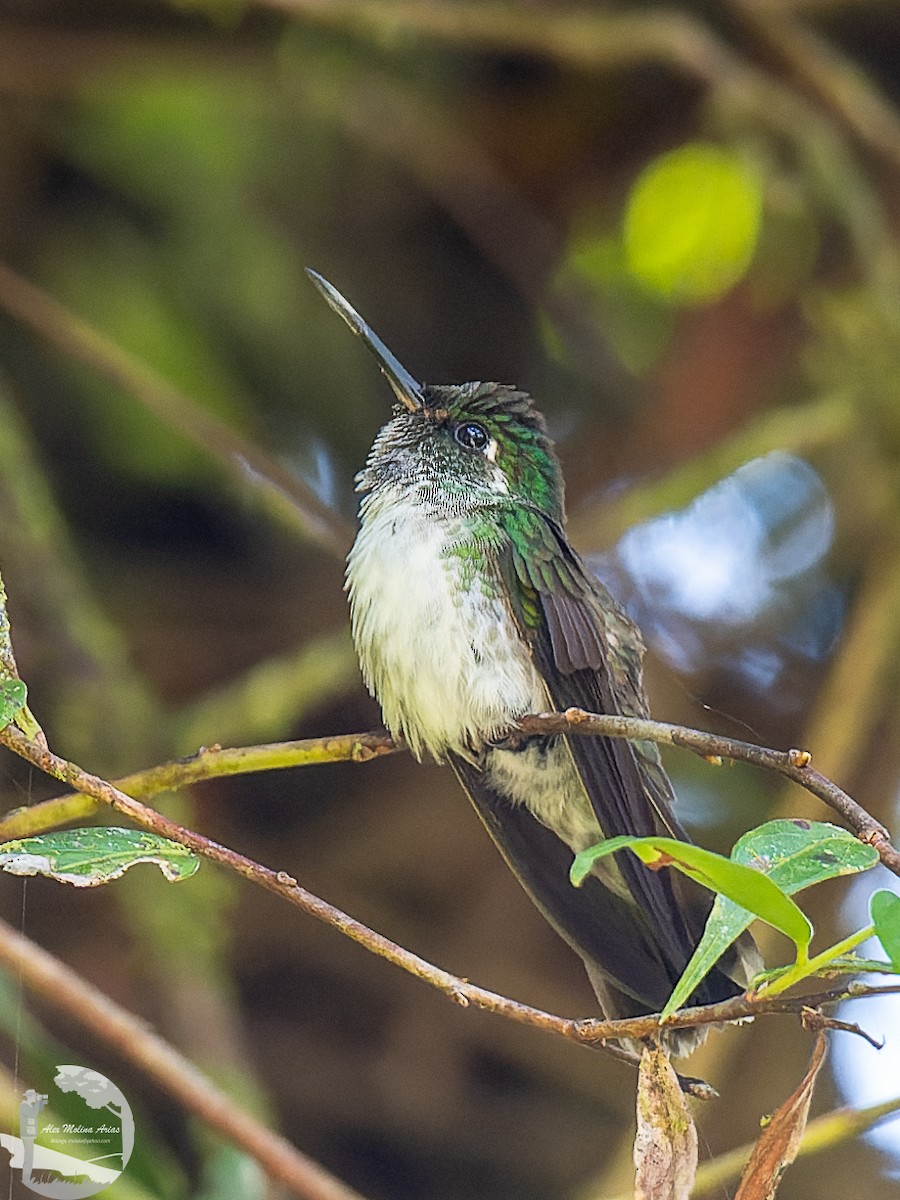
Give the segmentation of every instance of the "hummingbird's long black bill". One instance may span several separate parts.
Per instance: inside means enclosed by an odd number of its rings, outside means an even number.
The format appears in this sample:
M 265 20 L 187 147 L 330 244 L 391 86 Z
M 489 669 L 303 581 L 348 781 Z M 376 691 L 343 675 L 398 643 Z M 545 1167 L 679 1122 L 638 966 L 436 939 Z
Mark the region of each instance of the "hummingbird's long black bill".
M 322 276 L 311 268 L 306 268 L 307 274 L 333 310 L 340 315 L 353 332 L 359 336 L 376 359 L 381 370 L 387 379 L 399 401 L 410 411 L 417 411 L 425 405 L 421 386 L 412 376 L 337 289 Z

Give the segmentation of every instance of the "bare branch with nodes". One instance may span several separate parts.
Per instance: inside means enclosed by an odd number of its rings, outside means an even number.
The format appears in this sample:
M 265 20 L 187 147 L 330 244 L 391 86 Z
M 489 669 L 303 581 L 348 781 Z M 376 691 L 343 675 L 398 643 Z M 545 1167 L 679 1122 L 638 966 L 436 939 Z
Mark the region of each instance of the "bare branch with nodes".
M 169 838 L 263 887 L 442 992 L 460 1006 L 480 1008 L 631 1060 L 632 1056 L 615 1044 L 619 1039 L 646 1039 L 660 1036 L 660 1017 L 653 1015 L 613 1021 L 560 1017 L 482 988 L 424 960 L 305 889 L 289 874 L 269 868 L 173 821 L 96 776 L 58 756 L 11 725 L 0 731 L 0 743 L 48 774 L 117 811 L 141 827 Z M 571 710 L 567 713 L 522 718 L 522 732 L 573 732 L 638 737 L 685 746 L 700 753 L 728 755 L 775 769 L 808 786 L 806 752 L 777 752 L 657 722 L 599 716 Z M 900 984 L 876 987 L 853 983 L 799 998 L 780 995 L 748 994 L 717 1004 L 682 1010 L 666 1019 L 666 1027 L 678 1028 L 743 1021 L 756 1016 L 786 1014 L 798 1016 L 807 1027 L 843 1029 L 873 1040 L 859 1028 L 823 1015 L 820 1009 L 845 999 L 900 991 Z M 893 855 L 885 830 L 860 808 L 859 825 L 878 830 Z M 810 790 L 830 796 L 832 790 L 844 796 L 837 787 L 818 775 Z M 711 1090 L 700 1081 L 684 1079 L 682 1084 L 695 1095 L 709 1096 Z M 341 740 L 342 757 L 353 757 Z
M 900 853 L 891 843 L 887 829 L 842 789 L 811 766 L 812 756 L 807 750 L 777 750 L 678 725 L 641 718 L 590 713 L 573 708 L 565 712 L 528 715 L 519 720 L 519 732 L 529 735 L 561 733 L 573 735 L 633 738 L 687 749 L 711 761 L 726 758 L 774 771 L 804 788 L 841 816 L 861 841 L 874 846 L 887 869 L 900 876 Z M 364 762 L 405 749 L 402 742 L 383 733 L 369 732 L 237 748 L 203 747 L 196 754 L 129 775 L 117 783 L 120 790 L 134 797 L 147 797 L 209 779 L 252 772 L 341 761 Z M 0 818 L 0 839 L 27 836 L 91 814 L 99 804 L 110 802 L 82 788 L 80 794 L 71 794 L 15 810 Z
M 811 767 L 812 756 L 808 751 L 794 749 L 780 751 L 702 731 L 667 723 L 631 717 L 594 714 L 572 707 L 562 714 L 552 713 L 524 716 L 518 724 L 526 734 L 560 733 L 591 736 L 625 737 L 685 748 L 707 759 L 728 758 L 771 770 L 800 785 L 840 815 L 860 839 L 876 849 L 883 864 L 900 877 L 900 853 L 891 843 L 887 829 L 835 783 Z

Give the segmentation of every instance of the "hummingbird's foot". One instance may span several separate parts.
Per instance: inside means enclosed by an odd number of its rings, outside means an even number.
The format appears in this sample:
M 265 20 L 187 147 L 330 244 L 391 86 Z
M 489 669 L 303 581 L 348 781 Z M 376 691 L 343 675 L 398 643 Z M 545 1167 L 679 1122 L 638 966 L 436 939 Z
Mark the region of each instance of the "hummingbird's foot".
M 515 752 L 520 750 L 532 741 L 532 737 L 518 728 L 513 728 L 495 738 L 485 740 L 486 748 L 511 751 Z
M 557 735 L 529 734 L 519 728 L 514 728 L 494 739 L 488 740 L 485 744 L 488 749 L 519 753 L 529 750 L 538 750 L 542 757 L 557 742 Z

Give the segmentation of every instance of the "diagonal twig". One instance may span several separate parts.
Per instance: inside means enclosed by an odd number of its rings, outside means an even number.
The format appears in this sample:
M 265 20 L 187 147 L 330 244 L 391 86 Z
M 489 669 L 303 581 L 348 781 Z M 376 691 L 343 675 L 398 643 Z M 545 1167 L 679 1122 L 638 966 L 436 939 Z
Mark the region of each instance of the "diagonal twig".
M 322 502 L 301 479 L 188 397 L 135 357 L 4 264 L 0 263 L 0 308 L 40 335 L 51 345 L 77 359 L 117 385 L 171 427 L 189 438 L 246 484 L 249 480 L 296 527 L 299 521 L 308 536 L 343 559 L 353 537 L 344 519 Z
M 641 1040 L 659 1034 L 659 1014 L 611 1021 L 564 1018 L 532 1007 L 477 986 L 426 961 L 306 890 L 286 872 L 273 870 L 167 818 L 104 781 L 26 738 L 14 725 L 0 731 L 0 742 L 41 770 L 98 799 L 142 827 L 178 842 L 204 857 L 226 867 L 270 891 L 440 991 L 462 1007 L 473 1006 L 622 1056 L 621 1051 L 606 1044 L 620 1039 Z M 778 1014 L 802 1015 L 844 999 L 900 992 L 900 984 L 875 988 L 855 983 L 804 997 L 745 995 L 720 1003 L 682 1010 L 666 1018 L 666 1027 L 685 1028 L 700 1025 L 743 1021 L 750 1017 Z
M 133 1015 L 31 940 L 0 919 L 0 963 L 31 990 L 112 1046 L 180 1103 L 257 1161 L 267 1175 L 286 1184 L 296 1195 L 307 1200 L 362 1200 L 359 1194 L 295 1148 L 286 1139 L 268 1129 L 222 1091 L 177 1050 L 148 1027 L 145 1021 Z

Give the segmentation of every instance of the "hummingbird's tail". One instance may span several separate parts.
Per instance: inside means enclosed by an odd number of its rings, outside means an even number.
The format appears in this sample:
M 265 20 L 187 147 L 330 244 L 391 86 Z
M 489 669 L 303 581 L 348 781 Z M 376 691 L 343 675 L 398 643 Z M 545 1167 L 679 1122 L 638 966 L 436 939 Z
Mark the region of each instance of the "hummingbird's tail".
M 726 953 L 700 985 L 688 1002 L 690 1006 L 718 1003 L 740 994 L 749 987 L 752 979 L 762 969 L 762 961 L 754 939 L 748 934 L 743 934 Z M 633 996 L 619 989 L 613 981 L 585 957 L 585 968 L 605 1018 L 611 1020 L 647 1015 L 660 1010 L 663 1005 L 651 1007 L 640 1004 Z M 680 1029 L 669 1029 L 663 1036 L 663 1043 L 674 1057 L 688 1056 L 704 1042 L 710 1029 L 717 1026 L 707 1024 Z M 642 1048 L 639 1042 L 622 1039 L 622 1043 L 639 1055 Z
M 450 763 L 502 855 L 544 917 L 581 957 L 607 1020 L 658 1013 L 665 1005 L 700 937 L 713 897 L 691 881 L 680 878 L 670 897 L 681 918 L 698 932 L 676 950 L 658 938 L 651 922 L 633 898 L 605 885 L 600 877 L 591 874 L 577 890 L 569 883 L 568 872 L 573 857 L 570 848 L 523 805 L 513 803 L 493 787 L 487 772 L 475 763 L 451 753 Z M 689 1005 L 715 1004 L 742 993 L 760 968 L 759 956 L 750 934 L 745 934 L 723 955 L 690 997 Z M 703 1040 L 707 1027 L 667 1032 L 665 1040 L 674 1055 L 687 1055 Z

